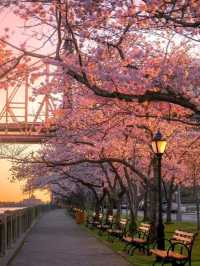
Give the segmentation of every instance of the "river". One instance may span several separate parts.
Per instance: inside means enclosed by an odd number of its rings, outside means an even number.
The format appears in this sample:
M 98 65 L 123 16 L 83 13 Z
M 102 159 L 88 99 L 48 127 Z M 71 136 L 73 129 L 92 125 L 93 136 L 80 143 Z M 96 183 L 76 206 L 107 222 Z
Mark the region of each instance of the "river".
M 6 211 L 12 211 L 22 209 L 25 207 L 0 207 L 0 214 L 4 213 Z

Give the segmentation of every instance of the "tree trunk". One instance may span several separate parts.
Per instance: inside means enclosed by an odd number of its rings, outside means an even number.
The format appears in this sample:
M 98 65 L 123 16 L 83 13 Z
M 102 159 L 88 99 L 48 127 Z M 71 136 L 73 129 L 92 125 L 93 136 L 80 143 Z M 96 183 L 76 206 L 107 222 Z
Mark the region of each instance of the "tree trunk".
M 172 209 L 172 203 L 173 197 L 172 197 L 175 190 L 174 182 L 174 178 L 172 178 L 170 182 L 166 183 L 163 180 L 163 185 L 165 194 L 166 202 L 167 200 L 166 216 L 166 223 L 171 223 L 172 221 L 171 213 Z
M 114 201 L 110 196 L 107 208 L 107 213 L 106 218 L 107 220 L 109 215 L 113 215 Z
M 194 171 L 193 176 L 194 180 L 193 181 L 193 188 L 194 196 L 196 204 L 197 220 L 197 229 L 199 232 L 200 228 L 200 206 L 199 191 L 199 187 L 198 187 L 196 178 L 197 178 L 195 169 L 192 170 Z
M 166 223 L 171 223 L 172 221 L 171 213 L 172 209 L 172 198 L 173 190 L 172 192 L 173 187 L 171 183 L 169 187 L 168 194 L 166 190 L 167 209 L 166 207 Z
M 130 218 L 129 229 L 130 233 L 136 232 L 135 231 L 137 227 L 135 213 L 134 209 L 135 211 L 135 209 L 132 203 L 131 197 L 130 197 L 129 193 L 127 193 L 127 197 L 130 213 Z
M 194 190 L 196 205 L 197 220 L 197 229 L 199 232 L 200 228 L 200 202 L 199 195 L 198 186 L 197 188 L 195 185 Z
M 171 223 L 172 221 L 171 215 L 172 203 L 172 198 L 171 200 L 169 196 L 169 199 L 167 201 L 166 216 L 166 223 Z
M 137 197 L 137 188 L 133 182 L 132 183 L 129 175 L 126 169 L 125 170 L 125 175 L 128 185 L 127 190 L 126 192 L 129 206 L 132 217 L 134 217 L 134 221 L 135 219 L 136 221 L 138 208 L 139 202 L 139 201 Z
M 121 199 L 120 199 L 116 201 L 117 212 L 116 213 L 116 224 L 119 225 L 121 214 Z
M 146 180 L 145 187 L 144 200 L 144 204 L 143 209 L 144 207 L 143 211 L 144 210 L 143 220 L 146 221 L 150 220 L 149 219 L 148 212 L 148 203 L 149 189 L 148 183 Z
M 99 221 L 97 220 L 99 220 L 100 209 L 101 211 L 101 206 L 100 201 L 96 201 L 95 210 L 95 220 Z
M 200 203 L 198 198 L 198 201 L 196 203 L 197 219 L 197 229 L 199 232 L 200 228 Z

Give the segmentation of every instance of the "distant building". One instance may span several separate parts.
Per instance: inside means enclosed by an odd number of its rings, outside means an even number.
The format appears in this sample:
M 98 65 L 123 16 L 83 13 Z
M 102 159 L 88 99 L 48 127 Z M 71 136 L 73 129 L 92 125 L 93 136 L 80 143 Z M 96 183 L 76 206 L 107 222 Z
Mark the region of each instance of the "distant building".
M 35 198 L 35 197 L 33 194 L 30 198 L 26 199 L 23 200 L 18 203 L 22 206 L 27 206 L 25 207 L 31 206 L 40 205 L 44 203 L 39 199 Z

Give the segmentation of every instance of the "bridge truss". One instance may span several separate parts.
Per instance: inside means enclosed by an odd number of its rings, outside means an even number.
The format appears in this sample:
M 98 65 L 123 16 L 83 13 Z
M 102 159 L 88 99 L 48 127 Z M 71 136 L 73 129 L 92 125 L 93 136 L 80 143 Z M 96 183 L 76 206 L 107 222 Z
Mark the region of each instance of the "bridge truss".
M 4 102 L 0 110 L 0 143 L 39 143 L 52 136 L 55 131 L 55 126 L 52 121 L 55 121 L 55 115 L 56 105 L 51 95 L 49 94 L 40 95 L 39 98 L 40 102 L 32 103 L 30 95 L 29 79 L 28 76 L 22 85 L 11 88 L 5 89 L 4 95 L 0 95 L 1 98 L 0 103 Z M 34 111 L 31 114 L 30 107 L 34 107 Z M 47 75 L 46 82 L 47 83 L 50 81 Z

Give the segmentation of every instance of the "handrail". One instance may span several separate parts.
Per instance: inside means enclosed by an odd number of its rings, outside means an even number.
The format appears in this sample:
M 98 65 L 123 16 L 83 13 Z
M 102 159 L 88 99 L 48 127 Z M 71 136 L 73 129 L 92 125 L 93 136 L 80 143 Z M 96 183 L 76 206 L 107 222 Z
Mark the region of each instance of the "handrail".
M 7 250 L 12 247 L 15 242 L 29 229 L 37 218 L 45 211 L 49 209 L 49 205 L 39 205 L 37 206 L 29 207 L 12 211 L 7 211 L 2 214 L 0 214 L 0 256 L 4 256 L 5 255 Z

